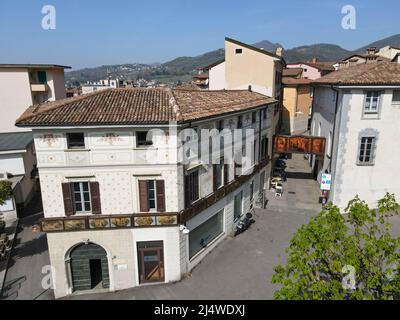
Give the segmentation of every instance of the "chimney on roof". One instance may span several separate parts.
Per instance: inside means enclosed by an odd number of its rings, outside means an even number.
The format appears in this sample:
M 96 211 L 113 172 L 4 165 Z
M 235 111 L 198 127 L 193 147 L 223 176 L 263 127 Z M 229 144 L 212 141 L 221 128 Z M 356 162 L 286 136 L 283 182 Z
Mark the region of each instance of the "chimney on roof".
M 284 54 L 284 48 L 280 47 L 279 46 L 276 50 L 276 55 L 280 57 L 282 57 Z
M 367 50 L 367 55 L 374 55 L 377 51 L 377 47 L 369 47 Z
M 348 63 L 345 61 L 340 61 L 338 64 L 338 70 L 341 70 L 347 67 L 348 67 Z
M 252 85 L 249 85 L 248 87 L 248 91 L 251 92 L 252 92 Z
M 350 59 L 348 63 L 349 67 L 352 67 L 357 65 L 357 60 L 355 59 Z
M 318 61 L 316 57 L 313 57 L 311 62 L 313 63 L 317 63 Z

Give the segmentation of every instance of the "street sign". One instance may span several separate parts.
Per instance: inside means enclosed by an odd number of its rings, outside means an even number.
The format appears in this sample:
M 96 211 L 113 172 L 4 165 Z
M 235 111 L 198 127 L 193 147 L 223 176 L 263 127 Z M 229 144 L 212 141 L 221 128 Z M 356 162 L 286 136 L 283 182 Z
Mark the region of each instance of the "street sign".
M 324 174 L 322 175 L 321 186 L 321 190 L 325 190 L 329 191 L 331 190 L 332 180 L 332 175 L 330 174 Z

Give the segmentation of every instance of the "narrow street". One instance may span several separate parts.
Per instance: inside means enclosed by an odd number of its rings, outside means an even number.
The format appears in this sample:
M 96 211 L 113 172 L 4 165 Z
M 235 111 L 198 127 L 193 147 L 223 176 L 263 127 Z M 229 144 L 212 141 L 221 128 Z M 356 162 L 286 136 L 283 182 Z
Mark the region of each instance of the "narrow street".
M 42 233 L 33 233 L 32 226 L 38 223 L 38 220 L 44 216 L 41 212 L 21 219 L 18 227 L 16 241 L 14 245 L 9 263 L 9 268 L 6 277 L 3 292 L 1 299 L 10 300 L 43 300 L 54 299 L 52 291 L 47 291 L 42 288 L 42 280 L 44 276 L 41 272 L 43 267 L 50 264 L 49 259 L 46 235 Z
M 155 286 L 148 286 L 112 293 L 84 295 L 77 295 L 66 298 L 71 300 L 92 299 L 139 300 L 168 299 L 174 300 L 201 299 L 213 300 L 272 299 L 275 288 L 271 283 L 274 266 L 285 262 L 285 249 L 289 244 L 293 234 L 300 226 L 308 222 L 313 215 L 319 212 L 321 207 L 318 203 L 319 189 L 317 182 L 313 180 L 310 174 L 311 170 L 303 156 L 295 155 L 293 159 L 287 161 L 288 167 L 288 181 L 284 184 L 285 192 L 284 197 L 275 200 L 274 193 L 268 193 L 269 202 L 267 210 L 257 210 L 255 218 L 256 222 L 251 229 L 236 238 L 229 238 L 208 255 L 203 261 L 193 272 L 191 277 L 178 283 Z

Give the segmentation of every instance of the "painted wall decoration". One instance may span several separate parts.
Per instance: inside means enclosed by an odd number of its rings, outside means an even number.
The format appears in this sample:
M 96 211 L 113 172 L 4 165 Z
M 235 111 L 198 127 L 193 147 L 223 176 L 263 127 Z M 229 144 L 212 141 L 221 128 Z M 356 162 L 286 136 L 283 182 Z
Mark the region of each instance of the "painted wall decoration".
M 119 142 L 124 140 L 118 134 L 114 133 L 106 133 L 99 139 L 97 140 L 100 142 L 104 142 L 109 144 L 110 145 L 114 145 L 114 143 Z
M 45 134 L 36 135 L 35 138 L 37 143 L 37 147 L 46 149 L 51 148 L 58 148 L 62 147 L 61 143 L 62 139 L 62 136 L 58 134 L 45 133 Z
M 326 139 L 322 137 L 292 136 L 276 136 L 274 143 L 274 153 L 284 153 L 289 154 L 293 153 L 304 154 L 312 154 L 321 156 L 325 154 Z
M 95 149 L 99 148 L 108 149 L 111 147 L 133 147 L 133 132 L 114 131 L 116 132 L 91 132 L 88 134 L 89 146 L 90 149 L 94 148 Z

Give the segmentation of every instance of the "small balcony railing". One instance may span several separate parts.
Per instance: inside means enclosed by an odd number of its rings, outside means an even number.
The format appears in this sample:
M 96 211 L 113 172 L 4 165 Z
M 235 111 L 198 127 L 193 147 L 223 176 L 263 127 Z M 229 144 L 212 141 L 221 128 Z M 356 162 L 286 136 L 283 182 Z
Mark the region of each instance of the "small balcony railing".
M 46 84 L 35 83 L 31 84 L 31 91 L 34 92 L 47 92 L 48 90 L 48 85 Z

